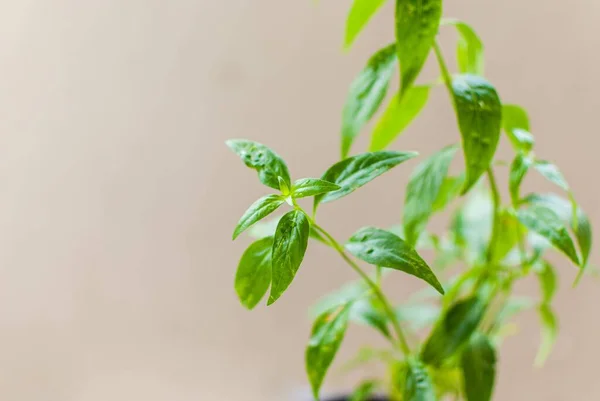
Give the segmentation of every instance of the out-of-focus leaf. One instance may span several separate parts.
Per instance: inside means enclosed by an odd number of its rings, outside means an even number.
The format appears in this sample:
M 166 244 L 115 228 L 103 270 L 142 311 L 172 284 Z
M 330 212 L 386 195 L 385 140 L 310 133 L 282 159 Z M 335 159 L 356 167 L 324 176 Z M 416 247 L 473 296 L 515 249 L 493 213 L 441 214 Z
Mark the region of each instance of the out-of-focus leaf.
M 541 343 L 536 356 L 535 361 L 535 366 L 542 366 L 545 362 L 550 354 L 554 345 L 558 332 L 558 321 L 556 316 L 549 304 L 541 304 L 538 310 L 542 327 L 541 330 Z
M 435 366 L 440 366 L 446 360 L 455 354 L 470 338 L 472 334 L 477 328 L 483 316 L 486 309 L 485 303 L 478 296 L 474 296 L 457 302 L 449 309 L 441 322 L 436 326 L 423 347 L 421 354 L 422 360 L 427 364 Z
M 368 23 L 373 16 L 387 0 L 354 0 L 346 21 L 345 38 L 345 47 L 349 48 L 360 33 Z
M 444 179 L 447 175 L 450 164 L 458 147 L 454 145 L 443 148 L 440 152 L 433 155 L 417 166 L 411 176 L 406 192 L 403 214 L 403 222 L 406 240 L 413 247 L 430 217 L 433 212 L 433 208 L 441 189 Z
M 464 392 L 468 401 L 491 401 L 496 375 L 496 364 L 497 360 L 495 347 L 485 335 L 481 334 L 475 334 L 471 339 L 469 343 L 462 353 L 461 363 L 464 379 Z
M 306 368 L 309 379 L 315 399 L 319 400 L 319 391 L 326 374 L 340 346 L 345 334 L 348 324 L 351 303 L 347 305 L 325 313 L 318 318 L 315 322 L 310 340 L 305 354 Z
M 396 64 L 395 49 L 395 45 L 393 44 L 380 50 L 370 58 L 366 66 L 352 83 L 342 114 L 341 153 L 342 159 L 346 158 L 355 139 L 363 127 L 373 116 L 381 104 L 386 94 Z
M 396 95 L 391 99 L 385 111 L 375 127 L 371 138 L 370 151 L 383 150 L 393 142 L 412 122 L 419 114 L 426 104 L 429 96 L 430 86 L 413 86 L 405 92 L 404 96 Z
M 437 401 L 437 397 L 430 377 L 425 367 L 420 360 L 410 360 L 407 365 L 406 376 L 402 401 Z
M 518 153 L 515 158 L 511 165 L 510 169 L 509 180 L 509 186 L 511 198 L 513 205 L 518 205 L 520 198 L 520 187 L 522 182 L 530 167 L 533 162 L 529 157 L 521 153 Z
M 377 382 L 373 380 L 368 380 L 361 383 L 351 396 L 349 401 L 368 401 L 372 395 L 373 395 L 377 388 Z
M 530 132 L 529 118 L 525 110 L 521 106 L 510 104 L 505 104 L 503 107 L 502 117 L 503 115 L 503 127 L 514 148 L 519 151 L 529 152 L 533 147 L 534 143 L 534 139 Z
M 457 48 L 457 59 L 460 73 L 469 73 L 482 76 L 484 69 L 484 47 L 482 42 L 472 27 L 465 23 L 454 19 L 445 19 L 441 23 L 455 26 L 459 34 L 459 38 Z

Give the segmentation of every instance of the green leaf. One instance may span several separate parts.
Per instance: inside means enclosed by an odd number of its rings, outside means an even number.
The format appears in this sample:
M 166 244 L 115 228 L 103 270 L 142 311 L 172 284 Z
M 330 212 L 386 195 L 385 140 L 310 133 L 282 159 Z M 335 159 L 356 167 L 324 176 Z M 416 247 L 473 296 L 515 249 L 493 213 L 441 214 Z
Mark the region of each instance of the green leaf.
M 403 222 L 404 226 L 406 241 L 413 246 L 416 242 L 430 217 L 433 212 L 434 206 L 439 194 L 451 162 L 457 149 L 457 146 L 452 145 L 444 148 L 439 152 L 433 155 L 417 166 L 410 178 L 406 191 Z
M 592 243 L 592 229 L 589 219 L 583 210 L 578 206 L 574 215 L 572 202 L 553 194 L 533 194 L 526 197 L 524 203 L 544 206 L 554 211 L 561 219 L 564 223 L 570 225 L 574 232 L 582 255 L 581 266 L 586 266 L 588 261 Z
M 371 297 L 359 299 L 353 303 L 351 314 L 351 320 L 371 327 L 377 330 L 385 337 L 391 339 L 390 332 L 387 323 L 387 316 L 382 312 L 381 307 L 377 308 L 378 302 Z
M 301 198 L 306 197 L 313 196 L 330 192 L 341 189 L 339 185 L 326 181 L 320 179 L 310 178 L 305 178 L 298 180 L 294 183 L 292 191 L 294 198 Z
M 513 161 L 511 165 L 509 177 L 509 186 L 512 203 L 514 205 L 518 205 L 520 198 L 520 187 L 522 182 L 530 167 L 533 162 L 529 157 L 521 153 L 518 153 Z
M 259 143 L 247 140 L 237 139 L 226 141 L 227 146 L 241 158 L 245 165 L 257 171 L 259 176 L 259 180 L 265 185 L 278 190 L 280 189 L 278 177 L 282 177 L 289 187 L 291 184 L 290 175 L 287 166 L 281 157 L 267 147 Z
M 535 359 L 535 365 L 539 367 L 543 365 L 552 351 L 558 332 L 558 322 L 555 314 L 549 304 L 542 304 L 538 309 L 541 321 L 541 343 Z
M 284 203 L 284 199 L 278 195 L 267 195 L 267 196 L 260 198 L 251 205 L 240 219 L 235 228 L 233 235 L 233 239 L 235 239 L 243 232 L 254 224 L 273 212 Z
M 420 72 L 428 56 L 437 34 L 442 13 L 442 0 L 396 0 L 396 12 L 395 16 L 396 32 L 396 45 L 398 57 L 400 63 L 401 81 L 401 97 L 413 84 Z
M 402 401 L 436 401 L 437 397 L 430 377 L 426 369 L 420 361 L 414 360 L 410 360 L 407 365 L 403 396 Z
M 461 175 L 456 177 L 449 176 L 445 177 L 439 190 L 438 195 L 433 205 L 433 211 L 435 212 L 443 210 L 447 207 L 447 205 L 458 197 L 464 184 L 465 176 Z
M 284 215 L 279 222 L 275 234 L 272 251 L 272 285 L 268 305 L 273 304 L 283 293 L 289 286 L 293 280 L 306 252 L 310 229 L 310 224 L 306 215 L 302 211 L 294 210 Z
M 385 111 L 375 127 L 372 136 L 369 150 L 372 151 L 382 150 L 389 146 L 411 123 L 419 114 L 426 104 L 429 96 L 430 86 L 415 86 L 407 89 L 402 98 L 399 93 L 391 99 Z
M 493 253 L 494 261 L 501 262 L 518 243 L 520 239 L 524 238 L 525 234 L 525 231 L 513 211 L 505 209 L 501 209 L 498 216 L 498 232 L 503 234 L 497 237 Z
M 369 401 L 370 398 L 374 393 L 377 387 L 377 382 L 373 380 L 363 381 L 351 396 L 349 401 Z
M 424 346 L 421 353 L 422 360 L 429 365 L 440 366 L 447 359 L 454 355 L 470 338 L 472 334 L 477 328 L 484 315 L 486 308 L 485 304 L 478 296 L 475 296 L 456 302 L 446 313 L 442 321 L 437 324 Z
M 495 347 L 486 336 L 481 334 L 476 334 L 472 338 L 462 354 L 461 363 L 464 379 L 464 391 L 467 401 L 490 401 L 492 398 L 496 373 L 496 364 L 497 360 Z
M 345 40 L 345 47 L 349 48 L 359 34 L 367 24 L 369 21 L 385 2 L 387 0 L 354 0 L 346 21 Z
M 534 168 L 543 176 L 548 180 L 562 189 L 569 192 L 570 188 L 564 177 L 560 171 L 557 166 L 547 161 L 540 160 L 536 160 L 534 164 Z
M 482 42 L 471 26 L 458 20 L 452 19 L 444 19 L 441 24 L 447 24 L 455 26 L 460 36 L 459 37 L 457 48 L 457 59 L 460 73 L 469 73 L 482 76 L 484 71 L 484 47 Z
M 558 215 L 552 210 L 544 206 L 534 205 L 525 209 L 518 210 L 517 214 L 519 221 L 528 228 L 545 238 L 574 262 L 575 264 L 579 265 L 579 260 L 571 238 L 565 226 Z
M 379 151 L 364 153 L 348 158 L 337 163 L 328 169 L 322 177 L 323 180 L 339 185 L 341 189 L 321 195 L 314 196 L 314 209 L 318 204 L 333 201 L 349 194 L 401 163 L 417 156 L 417 153 L 412 152 Z
M 480 177 L 490 166 L 499 140 L 502 120 L 502 107 L 499 96 L 494 88 L 488 81 L 481 77 L 468 74 L 464 74 L 452 78 L 452 88 L 456 111 L 463 144 L 463 148 L 466 166 L 466 182 L 462 192 L 465 193 L 477 182 Z
M 444 295 L 444 289 L 426 262 L 419 256 L 417 252 L 399 237 L 391 232 L 371 227 L 366 227 L 358 231 L 351 237 L 346 245 L 346 249 L 356 257 L 371 264 L 403 271 L 425 281 L 431 285 L 440 293 Z
M 365 67 L 351 85 L 342 114 L 342 128 L 341 155 L 343 160 L 347 157 L 354 140 L 364 126 L 373 116 L 381 104 L 387 92 L 388 86 L 393 73 L 396 62 L 395 51 L 395 45 L 393 44 L 380 50 L 372 56 Z
M 241 303 L 248 309 L 253 309 L 260 301 L 268 289 L 271 282 L 271 257 L 273 237 L 267 237 L 254 242 L 250 245 L 243 254 L 239 263 L 235 279 L 235 289 Z
M 511 142 L 514 148 L 521 151 L 528 152 L 533 148 L 534 143 L 534 139 L 530 132 L 529 118 L 525 110 L 521 107 L 517 105 L 505 104 L 502 109 L 503 127 Z
M 553 266 L 549 262 L 544 261 L 538 268 L 536 272 L 540 283 L 541 292 L 542 296 L 542 303 L 549 304 L 552 300 L 556 292 L 557 288 L 557 281 L 558 283 L 556 272 Z
M 337 309 L 323 314 L 317 319 L 313 327 L 312 334 L 305 354 L 306 368 L 309 379 L 315 399 L 319 400 L 319 391 L 328 369 L 332 362 L 341 344 L 347 328 L 351 303 Z

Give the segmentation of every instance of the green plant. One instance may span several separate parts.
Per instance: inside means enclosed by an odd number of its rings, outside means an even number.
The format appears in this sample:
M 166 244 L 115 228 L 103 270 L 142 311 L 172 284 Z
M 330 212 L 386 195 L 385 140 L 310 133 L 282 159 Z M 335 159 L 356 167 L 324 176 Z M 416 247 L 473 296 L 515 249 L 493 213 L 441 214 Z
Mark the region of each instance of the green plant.
M 558 283 L 555 271 L 545 252 L 554 247 L 579 268 L 578 281 L 588 264 L 592 238 L 590 222 L 576 201 L 566 180 L 554 164 L 537 158 L 526 111 L 519 106 L 502 103 L 493 85 L 483 77 L 483 45 L 473 29 L 461 21 L 442 19 L 442 0 L 396 0 L 396 40 L 375 53 L 351 86 L 342 117 L 341 159 L 318 178 L 306 178 L 293 181 L 283 159 L 264 145 L 245 140 L 231 140 L 226 143 L 251 168 L 257 170 L 260 181 L 277 192 L 259 199 L 245 212 L 234 231 L 234 238 L 248 229 L 256 239 L 242 255 L 234 284 L 242 304 L 252 310 L 271 287 L 267 304 L 273 304 L 292 283 L 311 239 L 333 249 L 361 278 L 322 300 L 314 307 L 315 322 L 306 352 L 306 368 L 315 398 L 351 321 L 370 325 L 389 341 L 389 349 L 362 349 L 348 367 L 374 360 L 387 364 L 389 374 L 386 379 L 368 380 L 358 386 L 352 401 L 366 400 L 372 392 L 385 388 L 392 400 L 429 401 L 453 397 L 470 401 L 486 401 L 492 398 L 496 371 L 497 347 L 510 330 L 510 318 L 527 307 L 537 307 L 542 328 L 542 339 L 536 362 L 542 364 L 551 350 L 558 329 L 551 303 Z M 432 155 L 417 166 L 408 182 L 401 226 L 384 229 L 369 227 L 360 229 L 343 245 L 318 223 L 316 216 L 320 205 L 346 196 L 397 165 L 416 157 L 416 153 L 385 150 L 404 131 L 427 103 L 429 91 L 445 85 L 457 117 L 460 139 Z M 384 273 L 397 269 L 425 281 L 431 287 L 415 294 L 407 304 L 394 306 L 381 289 Z M 349 156 L 355 138 L 380 108 L 398 64 L 400 75 L 400 87 L 383 112 L 372 133 L 369 152 Z M 348 47 L 384 0 L 355 0 L 347 20 L 346 43 Z M 436 39 L 439 29 L 458 30 L 458 74 L 451 75 Z M 541 174 L 565 194 L 521 194 L 521 181 L 531 171 Z M 537 302 L 514 295 L 514 283 L 534 274 L 541 284 L 541 300 Z M 441 79 L 434 83 L 416 85 L 416 80 L 432 49 L 440 67 Z M 503 130 L 516 155 L 509 166 L 493 159 Z M 446 233 L 434 234 L 425 230 L 430 217 L 445 210 L 452 219 Z M 493 169 L 508 166 L 510 200 L 503 203 Z M 460 149 L 464 160 L 464 173 L 450 175 L 450 165 Z M 283 216 L 256 224 L 286 203 L 292 209 Z M 297 202 L 303 197 L 314 197 L 312 214 L 304 210 Z M 423 249 L 434 250 L 435 258 L 428 263 L 417 252 Z M 460 266 L 460 273 L 441 282 L 438 277 L 448 276 L 449 266 Z M 374 267 L 370 273 L 358 264 L 358 259 Z M 419 334 L 429 326 L 428 333 L 421 342 Z

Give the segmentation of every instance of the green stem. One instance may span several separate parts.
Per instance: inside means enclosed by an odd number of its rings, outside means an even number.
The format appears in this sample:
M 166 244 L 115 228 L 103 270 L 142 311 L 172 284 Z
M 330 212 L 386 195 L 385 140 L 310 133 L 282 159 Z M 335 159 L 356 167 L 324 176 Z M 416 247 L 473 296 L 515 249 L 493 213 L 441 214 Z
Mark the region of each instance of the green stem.
M 452 86 L 452 79 L 448 68 L 443 55 L 439 44 L 436 39 L 433 46 L 436 57 L 439 65 L 443 80 L 448 90 L 452 100 L 453 107 L 456 107 L 454 101 Z
M 492 232 L 490 238 L 487 255 L 487 260 L 489 264 L 493 261 L 495 244 L 496 244 L 498 233 L 498 224 L 501 200 L 500 195 L 494 174 L 491 167 L 487 169 L 487 174 L 492 194 L 493 208 L 493 213 Z
M 402 351 L 406 355 L 410 355 L 411 351 L 403 331 L 400 325 L 396 315 L 389 301 L 378 286 L 347 254 L 342 246 L 325 230 L 317 224 L 313 222 L 314 228 L 321 232 L 330 242 L 333 247 L 347 263 L 369 286 L 381 303 L 395 331 L 399 341 L 399 345 Z

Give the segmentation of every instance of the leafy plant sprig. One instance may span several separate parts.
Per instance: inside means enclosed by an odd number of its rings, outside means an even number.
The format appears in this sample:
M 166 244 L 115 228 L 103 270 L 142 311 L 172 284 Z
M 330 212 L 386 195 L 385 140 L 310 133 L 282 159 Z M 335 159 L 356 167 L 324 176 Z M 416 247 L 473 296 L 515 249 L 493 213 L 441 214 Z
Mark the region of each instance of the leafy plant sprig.
M 252 310 L 271 288 L 267 304 L 274 304 L 293 283 L 311 239 L 332 248 L 361 279 L 322 299 L 313 310 L 315 320 L 306 352 L 306 370 L 316 400 L 327 372 L 341 344 L 350 322 L 370 325 L 390 342 L 389 350 L 363 349 L 351 365 L 377 360 L 388 366 L 388 379 L 368 379 L 358 386 L 351 400 L 363 401 L 383 387 L 394 401 L 435 401 L 449 396 L 470 401 L 487 401 L 492 398 L 496 373 L 497 350 L 503 338 L 510 333 L 510 319 L 526 308 L 537 306 L 542 327 L 542 341 L 535 363 L 541 365 L 549 354 L 558 331 L 558 321 L 551 306 L 558 282 L 554 267 L 545 256 L 552 247 L 565 255 L 579 270 L 576 283 L 587 268 L 592 242 L 591 223 L 577 202 L 565 178 L 554 164 L 536 157 L 527 113 L 519 105 L 503 104 L 494 86 L 484 78 L 484 45 L 468 24 L 454 19 L 442 19 L 442 0 L 395 0 L 395 41 L 374 53 L 351 86 L 342 115 L 341 160 L 330 167 L 320 178 L 303 178 L 292 182 L 286 163 L 275 152 L 262 144 L 246 140 L 230 140 L 226 144 L 251 168 L 257 171 L 260 182 L 276 191 L 255 201 L 240 219 L 233 233 L 234 239 L 247 230 L 256 239 L 242 255 L 235 279 L 235 288 L 242 304 Z M 404 202 L 402 225 L 387 229 L 369 227 L 361 228 L 343 245 L 316 221 L 319 205 L 344 197 L 400 164 L 416 157 L 417 153 L 385 150 L 407 129 L 427 103 L 430 92 L 439 85 L 415 83 L 430 53 L 434 54 L 457 118 L 459 138 L 419 164 L 410 177 Z M 381 289 L 384 273 L 394 269 L 426 282 L 430 288 L 415 294 L 407 304 L 395 306 Z M 347 22 L 345 43 L 348 48 L 386 0 L 354 0 Z M 503 131 L 516 154 L 508 169 L 510 201 L 504 204 L 494 170 L 494 156 Z M 373 128 L 369 152 L 349 156 L 355 139 L 381 108 L 396 69 L 400 75 L 400 85 Z M 458 73 L 451 74 L 436 38 L 443 27 L 455 27 L 459 36 L 457 48 Z M 557 186 L 566 196 L 551 194 L 521 194 L 521 182 L 533 170 Z M 537 303 L 514 295 L 515 282 L 533 274 L 539 278 L 542 299 Z M 453 215 L 447 232 L 437 235 L 426 231 L 431 216 L 447 210 Z M 464 160 L 464 172 L 451 176 L 449 166 L 460 149 Z M 313 196 L 313 213 L 307 213 L 296 200 Z M 441 280 L 450 265 L 463 266 L 460 275 Z M 432 248 L 436 257 L 427 263 L 417 251 Z M 265 219 L 285 204 L 291 209 L 275 219 Z M 359 265 L 359 260 L 375 267 L 372 274 Z M 429 334 L 422 339 L 418 334 L 428 326 Z

